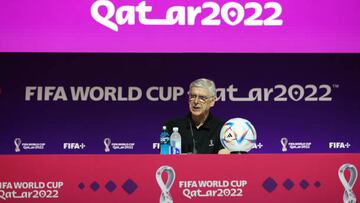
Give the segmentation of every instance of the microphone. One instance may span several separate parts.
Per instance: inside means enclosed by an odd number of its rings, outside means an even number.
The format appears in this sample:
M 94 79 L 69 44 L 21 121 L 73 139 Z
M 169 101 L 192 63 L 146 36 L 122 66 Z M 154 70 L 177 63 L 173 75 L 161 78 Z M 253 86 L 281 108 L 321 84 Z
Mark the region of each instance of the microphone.
M 196 144 L 194 143 L 196 143 L 194 137 L 192 126 L 190 118 L 188 121 L 189 121 L 189 125 L 191 133 L 193 145 L 192 153 L 195 154 L 197 154 Z

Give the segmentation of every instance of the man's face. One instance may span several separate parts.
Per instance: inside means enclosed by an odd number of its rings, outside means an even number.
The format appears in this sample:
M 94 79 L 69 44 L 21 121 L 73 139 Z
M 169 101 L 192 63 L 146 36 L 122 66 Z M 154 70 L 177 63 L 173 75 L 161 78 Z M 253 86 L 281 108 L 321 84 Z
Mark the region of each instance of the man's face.
M 214 106 L 215 100 L 215 98 L 214 97 L 210 97 L 208 90 L 204 88 L 198 87 L 192 87 L 189 92 L 189 109 L 193 116 L 199 116 L 203 115 L 208 112 L 209 112 L 209 109 Z

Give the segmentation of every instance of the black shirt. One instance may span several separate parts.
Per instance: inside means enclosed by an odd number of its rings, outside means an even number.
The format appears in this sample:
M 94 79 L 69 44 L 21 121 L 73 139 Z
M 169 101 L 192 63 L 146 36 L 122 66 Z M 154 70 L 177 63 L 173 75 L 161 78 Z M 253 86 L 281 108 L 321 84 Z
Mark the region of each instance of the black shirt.
M 178 127 L 182 142 L 182 153 L 188 153 L 211 154 L 217 154 L 219 150 L 223 148 L 220 142 L 220 132 L 224 122 L 216 118 L 210 113 L 209 113 L 208 117 L 202 126 L 200 126 L 197 130 L 196 126 L 191 118 L 191 112 L 186 117 L 180 118 L 166 122 L 165 124 L 169 133 L 171 134 L 174 127 Z M 194 142 L 195 144 L 195 150 L 194 147 Z

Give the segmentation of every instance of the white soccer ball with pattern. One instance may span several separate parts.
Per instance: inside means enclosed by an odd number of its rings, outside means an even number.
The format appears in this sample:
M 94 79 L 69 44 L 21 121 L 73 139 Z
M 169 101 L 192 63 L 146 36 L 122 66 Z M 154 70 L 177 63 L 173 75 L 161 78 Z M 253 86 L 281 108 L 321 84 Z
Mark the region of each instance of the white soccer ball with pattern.
M 222 144 L 225 148 L 231 152 L 249 152 L 254 146 L 256 142 L 257 136 L 254 126 L 247 120 L 242 118 L 232 118 L 225 123 L 221 130 L 220 135 L 220 140 Z

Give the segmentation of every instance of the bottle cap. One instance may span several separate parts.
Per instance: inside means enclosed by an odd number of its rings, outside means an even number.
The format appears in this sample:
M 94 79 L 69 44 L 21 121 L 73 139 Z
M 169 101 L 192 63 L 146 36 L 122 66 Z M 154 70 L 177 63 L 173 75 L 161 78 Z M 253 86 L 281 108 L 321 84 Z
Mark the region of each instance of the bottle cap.
M 165 132 L 166 129 L 166 126 L 162 126 L 162 128 Z
M 178 127 L 173 127 L 173 131 L 178 132 L 179 128 L 178 130 Z

